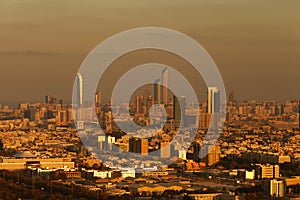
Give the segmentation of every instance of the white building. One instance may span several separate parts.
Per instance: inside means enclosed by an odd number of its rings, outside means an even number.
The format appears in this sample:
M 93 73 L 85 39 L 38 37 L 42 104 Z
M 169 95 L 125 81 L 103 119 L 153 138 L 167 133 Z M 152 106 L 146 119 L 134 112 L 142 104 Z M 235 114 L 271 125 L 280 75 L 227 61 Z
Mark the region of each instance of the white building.
M 78 100 L 77 98 L 77 104 L 80 106 L 84 105 L 83 104 L 83 78 L 81 74 L 79 72 L 77 75 L 77 79 L 78 83 L 76 84 L 78 84 L 77 87 L 77 94 L 78 92 L 77 96 Z
M 129 178 L 127 177 L 135 178 L 135 169 L 125 169 L 127 170 L 122 170 L 121 172 L 122 178 Z
M 274 179 L 272 180 L 270 180 L 270 185 L 269 183 L 270 190 L 270 194 L 271 196 L 280 197 L 284 197 L 285 193 L 285 184 L 284 180 L 280 180 Z
M 179 154 L 179 158 L 185 160 L 186 160 L 186 157 L 187 151 L 183 150 L 178 150 Z
M 207 112 L 212 114 L 213 113 L 218 113 L 220 109 L 220 91 L 216 88 L 218 87 L 208 87 L 208 108 Z

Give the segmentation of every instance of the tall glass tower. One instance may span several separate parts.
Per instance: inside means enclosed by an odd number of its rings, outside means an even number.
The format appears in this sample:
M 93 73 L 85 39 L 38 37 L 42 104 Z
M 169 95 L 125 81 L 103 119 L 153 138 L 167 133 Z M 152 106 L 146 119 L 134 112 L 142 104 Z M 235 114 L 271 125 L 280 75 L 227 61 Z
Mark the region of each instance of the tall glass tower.
M 77 98 L 77 102 L 78 106 L 82 106 L 83 104 L 83 76 L 79 73 L 77 73 L 77 93 L 78 97 Z
M 162 72 L 161 76 L 162 86 L 162 102 L 163 104 L 167 104 L 168 102 L 168 68 L 166 67 Z
M 161 104 L 161 90 L 160 79 L 156 79 L 158 80 L 155 80 L 154 85 L 154 103 L 157 104 Z

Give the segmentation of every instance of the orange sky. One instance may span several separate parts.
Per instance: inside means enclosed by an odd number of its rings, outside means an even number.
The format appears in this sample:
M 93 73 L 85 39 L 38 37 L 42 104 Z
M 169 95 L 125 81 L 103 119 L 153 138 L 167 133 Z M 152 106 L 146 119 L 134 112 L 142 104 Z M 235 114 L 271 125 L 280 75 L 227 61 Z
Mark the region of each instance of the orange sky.
M 75 0 L 53 0 L 49 1 L 31 0 L 0 0 L 0 89 L 1 93 L 0 103 L 15 103 L 21 101 L 42 101 L 44 94 L 49 93 L 70 101 L 74 78 L 81 63 L 89 51 L 106 38 L 116 33 L 136 27 L 154 26 L 174 29 L 189 35 L 203 45 L 215 61 L 223 76 L 227 92 L 234 91 L 239 100 L 250 99 L 274 99 L 279 101 L 296 98 L 300 98 L 300 94 L 297 88 L 300 84 L 300 80 L 298 77 L 300 73 L 300 21 L 300 0 L 192 0 L 106 0 L 83 1 Z

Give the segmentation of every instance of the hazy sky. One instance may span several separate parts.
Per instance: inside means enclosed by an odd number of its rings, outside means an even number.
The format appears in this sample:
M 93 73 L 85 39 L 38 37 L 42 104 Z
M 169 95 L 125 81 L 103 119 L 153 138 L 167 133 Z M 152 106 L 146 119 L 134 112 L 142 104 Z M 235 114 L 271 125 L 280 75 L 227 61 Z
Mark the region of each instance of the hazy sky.
M 280 101 L 291 99 L 300 98 L 300 94 L 298 88 L 300 84 L 300 25 L 300 0 L 294 0 L 170 0 L 88 0 L 84 1 L 74 0 L 0 0 L 0 102 L 12 104 L 22 101 L 42 101 L 44 96 L 48 93 L 63 98 L 67 101 L 71 99 L 73 83 L 78 69 L 85 56 L 99 43 L 113 34 L 133 28 L 150 26 L 170 28 L 187 34 L 203 45 L 215 61 L 223 76 L 227 93 L 233 90 L 238 100 L 251 99 L 274 99 Z

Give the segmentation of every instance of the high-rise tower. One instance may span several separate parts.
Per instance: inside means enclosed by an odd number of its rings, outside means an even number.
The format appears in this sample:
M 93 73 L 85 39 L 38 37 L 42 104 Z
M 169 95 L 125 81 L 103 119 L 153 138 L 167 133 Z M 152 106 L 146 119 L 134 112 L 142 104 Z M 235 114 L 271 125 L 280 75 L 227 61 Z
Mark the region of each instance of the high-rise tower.
M 144 98 L 143 96 L 136 96 L 136 114 L 141 114 L 142 113 L 142 109 Z
M 161 90 L 160 79 L 156 79 L 158 80 L 155 80 L 154 85 L 154 103 L 156 104 L 160 104 L 161 102 Z
M 218 145 L 219 144 L 215 145 L 204 143 L 203 145 L 202 143 L 202 148 L 199 148 L 199 157 L 200 157 L 202 162 L 205 162 L 207 166 L 211 166 L 214 165 L 220 161 L 220 154 L 221 154 L 220 150 L 220 146 Z
M 208 101 L 207 112 L 212 114 L 213 113 L 219 113 L 220 111 L 220 91 L 216 88 L 218 87 L 208 87 Z
M 168 68 L 166 67 L 162 72 L 161 76 L 162 84 L 162 102 L 163 104 L 167 104 L 168 102 Z
M 48 93 L 45 97 L 45 102 L 46 104 L 50 104 L 51 98 L 49 94 Z
M 182 112 L 180 103 L 176 96 L 174 94 L 173 99 L 173 112 L 174 124 L 175 128 L 179 128 L 182 118 L 181 117 Z
M 81 74 L 79 73 L 77 73 L 77 96 L 78 94 L 77 100 L 77 104 L 78 106 L 82 106 L 83 104 L 83 78 Z
M 97 107 L 100 107 L 102 103 L 102 91 L 100 90 L 96 92 L 95 97 L 95 102 Z

